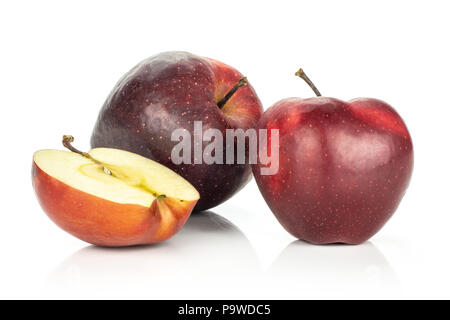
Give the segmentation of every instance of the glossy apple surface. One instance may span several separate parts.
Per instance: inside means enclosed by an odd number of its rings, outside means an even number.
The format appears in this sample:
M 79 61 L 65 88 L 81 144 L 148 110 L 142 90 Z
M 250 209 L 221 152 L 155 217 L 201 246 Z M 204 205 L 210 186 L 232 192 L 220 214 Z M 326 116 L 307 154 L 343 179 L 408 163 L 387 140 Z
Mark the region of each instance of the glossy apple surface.
M 317 244 L 338 243 L 359 244 L 373 236 L 390 218 L 399 204 L 409 183 L 413 167 L 413 148 L 411 138 L 403 121 L 393 108 L 380 100 L 370 99 L 357 99 L 347 102 L 332 98 L 319 97 L 310 99 L 290 98 L 282 100 L 268 109 L 260 119 L 258 127 L 266 129 L 279 129 L 279 170 L 277 174 L 264 176 L 260 174 L 260 164 L 254 165 L 254 174 L 260 191 L 276 217 L 286 230 L 296 237 Z
M 53 221 L 64 230 L 82 240 L 99 246 L 128 246 L 155 243 L 165 240 L 180 230 L 188 218 L 199 197 L 197 191 L 184 179 L 171 170 L 155 162 L 135 154 L 120 150 L 101 148 L 92 150 L 88 153 L 106 165 L 112 171 L 111 175 L 105 173 L 101 166 L 76 153 L 56 150 L 42 150 L 34 154 L 32 168 L 32 180 L 35 191 L 42 208 Z
M 171 151 L 179 141 L 172 141 L 171 136 L 174 130 L 182 127 L 192 133 L 192 150 L 194 150 L 193 132 L 194 128 L 194 121 L 203 121 L 203 132 L 210 128 L 219 129 L 225 138 L 225 129 L 253 128 L 262 113 L 262 106 L 254 90 L 250 85 L 240 88 L 221 109 L 216 104 L 228 93 L 243 75 L 236 70 L 220 62 L 184 52 L 165 52 L 143 61 L 126 74 L 117 84 L 108 97 L 101 110 L 91 138 L 91 147 L 111 147 L 130 151 L 154 160 L 172 169 L 189 181 L 199 192 L 201 196 L 195 211 L 205 210 L 216 206 L 228 199 L 245 185 L 251 177 L 251 167 L 247 164 L 194 164 L 194 157 L 192 153 L 191 164 L 174 164 L 171 158 Z M 211 142 L 202 142 L 202 149 Z

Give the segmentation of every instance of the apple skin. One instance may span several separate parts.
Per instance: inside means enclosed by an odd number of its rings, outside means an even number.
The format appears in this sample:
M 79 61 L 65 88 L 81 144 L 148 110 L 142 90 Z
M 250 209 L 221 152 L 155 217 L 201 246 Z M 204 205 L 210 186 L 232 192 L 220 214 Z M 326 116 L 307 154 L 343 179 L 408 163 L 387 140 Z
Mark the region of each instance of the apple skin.
M 150 244 L 160 242 L 169 238 L 181 229 L 189 217 L 197 201 L 185 201 L 181 202 L 167 197 L 163 199 L 154 200 L 150 208 L 134 204 L 125 204 L 117 203 L 97 197 L 76 189 L 52 177 L 39 168 L 33 160 L 32 169 L 32 180 L 34 189 L 41 206 L 51 220 L 68 233 L 84 241 L 95 245 L 109 247 L 118 247 Z
M 409 183 L 413 167 L 413 148 L 410 135 L 403 121 L 393 108 L 380 100 L 360 98 L 345 102 L 334 98 L 319 97 L 310 99 L 290 98 L 281 100 L 266 111 L 259 121 L 258 128 L 267 129 L 279 129 L 279 172 L 274 175 L 260 175 L 260 164 L 253 165 L 253 172 L 260 191 L 274 214 L 284 228 L 295 237 L 316 244 L 340 243 L 359 244 L 373 236 L 390 218 L 398 206 Z
M 176 129 L 183 128 L 189 131 L 192 137 L 192 150 L 194 150 L 193 133 L 194 121 L 203 121 L 203 132 L 209 128 L 219 129 L 225 138 L 225 129 L 254 128 L 263 111 L 261 103 L 254 90 L 250 84 L 239 89 L 221 109 L 216 105 L 238 81 L 243 76 L 238 71 L 220 62 L 207 58 L 200 57 L 186 52 L 166 52 L 149 58 L 136 66 L 121 79 L 110 94 L 101 110 L 91 138 L 92 148 L 103 147 L 116 148 L 133 152 L 154 160 L 173 170 L 190 182 L 200 192 L 200 199 L 194 210 L 199 211 L 210 209 L 225 201 L 242 188 L 251 178 L 251 166 L 247 164 L 185 164 L 175 165 L 171 159 L 171 151 L 178 141 L 171 141 L 172 132 Z M 202 150 L 211 142 L 203 142 Z

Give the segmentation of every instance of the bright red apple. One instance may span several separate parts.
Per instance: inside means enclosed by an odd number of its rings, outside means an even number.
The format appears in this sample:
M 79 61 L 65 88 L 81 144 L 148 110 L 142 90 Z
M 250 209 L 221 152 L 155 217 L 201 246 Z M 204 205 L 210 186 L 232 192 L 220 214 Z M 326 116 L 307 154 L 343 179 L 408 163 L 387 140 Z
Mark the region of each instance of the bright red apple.
M 321 97 L 318 91 L 301 69 L 298 73 L 313 89 L 318 97 L 306 99 L 290 98 L 277 102 L 264 113 L 258 124 L 259 129 L 279 129 L 279 171 L 273 175 L 261 175 L 260 164 L 253 165 L 253 172 L 259 188 L 263 196 L 276 217 L 285 229 L 297 238 L 316 244 L 338 243 L 359 244 L 373 236 L 391 217 L 399 204 L 409 183 L 413 167 L 413 148 L 410 135 L 403 121 L 393 108 L 383 101 L 374 99 L 360 98 L 346 102 L 333 98 Z M 268 146 L 259 146 L 270 150 L 270 140 Z
M 220 62 L 185 52 L 166 52 L 148 58 L 129 71 L 116 85 L 105 102 L 101 110 L 91 138 L 91 146 L 117 148 L 133 152 L 154 160 L 172 169 L 189 181 L 199 192 L 201 197 L 195 209 L 196 211 L 205 210 L 216 206 L 228 199 L 245 185 L 251 177 L 251 166 L 247 164 L 207 164 L 199 157 L 190 156 L 191 163 L 175 164 L 171 156 L 172 151 L 178 143 L 170 138 L 176 129 L 185 129 L 190 133 L 194 133 L 194 122 L 199 121 L 203 123 L 202 134 L 210 128 L 219 129 L 224 136 L 227 129 L 243 129 L 254 128 L 263 111 L 261 103 L 251 85 L 241 81 L 243 75 L 233 68 Z M 210 143 L 205 141 L 198 143 L 193 141 L 192 149 L 200 147 L 201 152 L 210 153 L 204 148 Z
M 71 146 L 72 137 L 65 136 L 64 143 L 72 152 L 56 150 L 41 150 L 34 153 L 32 169 L 32 181 L 36 194 L 43 209 L 56 224 L 69 233 L 80 239 L 95 245 L 116 247 L 148 244 L 162 241 L 170 237 L 180 230 L 190 215 L 199 197 L 198 192 L 184 179 L 171 170 L 149 159 L 126 151 L 104 148 L 93 149 L 88 153 L 80 152 Z

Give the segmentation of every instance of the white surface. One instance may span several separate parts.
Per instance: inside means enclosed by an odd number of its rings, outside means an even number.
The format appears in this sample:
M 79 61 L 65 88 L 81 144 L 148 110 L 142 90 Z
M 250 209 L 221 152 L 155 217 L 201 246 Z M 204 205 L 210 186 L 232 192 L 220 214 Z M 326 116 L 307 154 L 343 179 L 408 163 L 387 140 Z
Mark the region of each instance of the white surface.
M 2 154 L 0 234 L 0 298 L 327 298 L 449 298 L 450 242 L 449 167 L 450 105 L 448 96 L 450 68 L 449 1 L 269 1 L 178 1 L 144 1 L 140 2 L 90 1 L 10 1 L 0 3 L 0 85 Z M 30 172 L 32 153 L 40 148 L 60 148 L 61 134 L 74 134 L 78 147 L 86 149 L 99 108 L 119 77 L 145 57 L 167 50 L 184 50 L 218 59 L 235 67 L 248 76 L 266 108 L 278 100 L 290 96 L 312 96 L 309 88 L 293 74 L 301 65 L 324 94 L 346 100 L 360 96 L 375 97 L 389 102 L 402 115 L 412 134 L 415 150 L 415 167 L 411 185 L 397 212 L 384 228 L 366 244 L 355 247 L 338 246 L 318 247 L 294 241 L 275 220 L 253 182 L 228 202 L 214 209 L 214 213 L 230 220 L 226 223 L 214 214 L 193 218 L 183 231 L 163 244 L 140 248 L 111 250 L 92 247 L 59 230 L 40 209 L 31 186 Z

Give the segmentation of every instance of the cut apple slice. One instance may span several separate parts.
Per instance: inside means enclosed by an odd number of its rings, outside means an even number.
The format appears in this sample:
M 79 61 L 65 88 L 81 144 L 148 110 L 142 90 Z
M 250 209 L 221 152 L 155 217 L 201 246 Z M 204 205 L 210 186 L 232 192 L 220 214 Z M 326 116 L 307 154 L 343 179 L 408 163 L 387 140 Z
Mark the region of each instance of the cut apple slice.
M 191 184 L 171 170 L 153 161 L 133 153 L 117 149 L 97 148 L 84 155 L 73 152 L 54 150 L 42 150 L 35 153 L 33 160 L 33 184 L 38 198 L 43 209 L 54 222 L 69 233 L 89 243 L 104 246 L 125 246 L 154 243 L 165 240 L 182 228 L 199 198 L 199 194 Z

